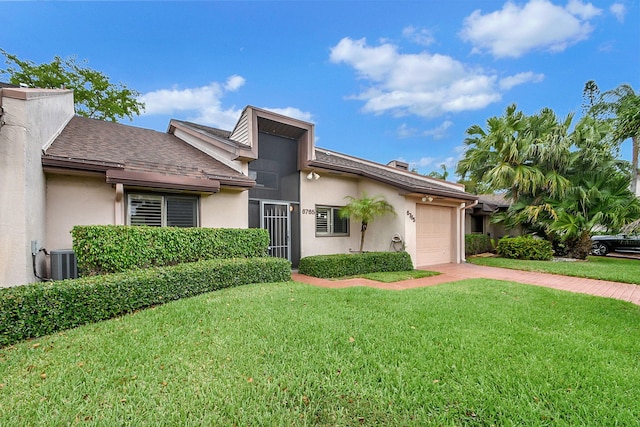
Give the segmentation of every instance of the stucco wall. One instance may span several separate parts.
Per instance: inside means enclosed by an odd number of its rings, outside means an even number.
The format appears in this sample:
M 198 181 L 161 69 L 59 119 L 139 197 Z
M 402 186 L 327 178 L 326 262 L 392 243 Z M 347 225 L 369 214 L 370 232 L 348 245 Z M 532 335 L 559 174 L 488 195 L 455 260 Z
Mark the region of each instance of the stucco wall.
M 110 225 L 115 224 L 115 190 L 112 185 L 106 183 L 104 177 L 69 176 L 53 174 L 48 174 L 47 179 L 47 249 L 51 250 L 64 249 L 71 249 L 72 245 L 71 230 L 75 225 Z
M 42 149 L 50 144 L 74 114 L 72 91 L 64 90 L 17 89 L 2 89 L 2 104 L 5 115 L 3 119 L 5 123 L 0 129 L 0 286 L 10 286 L 24 284 L 36 281 L 32 268 L 31 241 L 37 241 L 37 248 L 47 247 L 45 217 L 45 179 L 41 164 Z
M 70 231 L 74 225 L 104 225 L 116 223 L 116 191 L 112 185 L 105 183 L 104 177 L 73 176 L 50 174 L 47 178 L 47 249 L 70 249 L 72 245 Z M 246 228 L 248 223 L 247 200 L 247 192 L 224 191 L 211 195 L 202 195 L 200 199 L 200 225 L 205 227 Z M 126 202 L 120 205 L 122 217 L 125 218 Z
M 399 194 L 397 189 L 389 186 L 370 181 L 363 180 L 360 184 L 359 189 L 359 193 L 366 192 L 369 197 L 382 196 L 395 208 L 396 215 L 386 215 L 381 217 L 377 217 L 373 222 L 369 224 L 366 234 L 364 245 L 364 250 L 369 251 L 389 251 L 391 248 L 391 240 L 395 233 L 400 234 L 403 240 L 406 238 L 407 230 L 406 230 L 408 218 L 405 211 L 405 197 Z
M 416 204 L 417 205 L 416 199 L 406 198 L 404 202 L 404 210 L 398 214 L 403 216 L 405 221 L 404 224 L 404 232 L 403 237 L 405 245 L 405 249 L 411 256 L 414 266 L 416 265 L 416 253 L 417 249 L 416 228 L 416 223 L 415 219 L 417 214 Z
M 301 257 L 323 254 L 348 253 L 350 249 L 357 250 L 359 242 L 359 225 L 354 230 L 354 225 L 350 223 L 350 236 L 331 236 L 315 237 L 315 209 L 317 205 L 328 206 L 345 206 L 348 202 L 346 196 L 358 197 L 358 184 L 356 180 L 334 176 L 327 174 L 322 174 L 318 180 L 308 180 L 305 173 L 300 173 L 301 215 Z
M 359 250 L 360 240 L 360 222 L 350 221 L 350 235 L 345 237 L 339 236 L 315 236 L 315 209 L 317 205 L 328 206 L 345 206 L 349 201 L 345 196 L 360 197 L 363 191 L 370 197 L 381 195 L 394 206 L 397 216 L 387 215 L 375 219 L 369 226 L 365 234 L 364 251 L 387 251 L 391 249 L 391 240 L 395 233 L 400 234 L 403 240 L 415 233 L 415 229 L 407 225 L 407 219 L 405 213 L 409 202 L 392 187 L 366 180 L 360 180 L 321 173 L 319 180 L 308 180 L 305 173 L 301 173 L 301 257 L 323 254 L 346 253 Z
M 201 209 L 201 227 L 221 228 L 248 228 L 248 191 L 240 192 L 223 190 L 218 193 L 206 196 L 202 195 L 200 199 Z

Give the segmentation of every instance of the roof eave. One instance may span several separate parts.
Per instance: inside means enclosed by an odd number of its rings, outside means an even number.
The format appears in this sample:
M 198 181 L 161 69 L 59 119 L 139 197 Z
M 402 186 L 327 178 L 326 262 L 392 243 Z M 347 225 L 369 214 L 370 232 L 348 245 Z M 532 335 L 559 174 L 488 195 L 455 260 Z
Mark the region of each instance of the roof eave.
M 167 133 L 174 134 L 174 129 L 178 129 L 196 138 L 202 139 L 211 144 L 236 156 L 236 160 L 247 161 L 257 160 L 257 153 L 249 147 L 244 146 L 241 144 L 229 139 L 226 139 L 216 135 L 208 134 L 196 130 L 181 122 L 171 119 Z
M 244 190 L 249 190 L 255 187 L 256 183 L 254 180 L 244 180 L 229 178 L 216 177 L 209 179 L 214 179 L 220 182 L 221 187 L 224 187 L 229 189 Z
M 393 180 L 364 170 L 331 164 L 316 160 L 308 161 L 309 167 L 316 167 L 333 171 L 347 173 L 368 178 L 380 182 L 387 184 L 410 193 L 423 194 L 429 194 L 467 201 L 473 201 L 477 200 L 477 196 L 468 193 L 442 190 L 433 188 L 416 186 Z
M 128 171 L 114 169 L 106 171 L 106 183 L 117 183 L 129 186 L 134 186 L 174 190 L 193 191 L 204 193 L 215 193 L 219 192 L 221 183 L 216 180 L 179 176 L 148 172 Z
M 78 170 L 93 172 L 104 172 L 115 169 L 120 170 L 124 169 L 124 165 L 116 162 L 112 162 L 83 159 L 76 159 L 54 156 L 42 155 L 41 162 L 44 167 Z

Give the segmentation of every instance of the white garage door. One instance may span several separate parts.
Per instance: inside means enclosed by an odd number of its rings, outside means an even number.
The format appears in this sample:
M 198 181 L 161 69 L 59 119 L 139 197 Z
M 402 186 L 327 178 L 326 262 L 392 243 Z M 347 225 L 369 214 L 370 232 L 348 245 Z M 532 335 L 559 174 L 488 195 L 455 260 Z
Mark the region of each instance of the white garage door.
M 417 266 L 422 266 L 439 264 L 452 262 L 452 258 L 454 231 L 452 226 L 453 216 L 453 208 L 427 205 L 417 205 L 416 228 L 416 244 L 417 248 L 416 259 Z

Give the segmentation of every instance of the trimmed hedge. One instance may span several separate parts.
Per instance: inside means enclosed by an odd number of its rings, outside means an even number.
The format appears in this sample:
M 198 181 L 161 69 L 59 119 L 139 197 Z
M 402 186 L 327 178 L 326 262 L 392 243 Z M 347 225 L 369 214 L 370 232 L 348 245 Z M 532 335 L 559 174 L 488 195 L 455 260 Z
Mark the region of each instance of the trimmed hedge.
M 413 264 L 409 254 L 404 252 L 368 252 L 357 254 L 341 254 L 310 256 L 301 259 L 299 265 L 299 272 L 305 275 L 322 278 L 332 278 L 379 272 L 406 271 L 413 270 Z
M 122 272 L 131 269 L 173 265 L 211 259 L 266 257 L 269 243 L 269 235 L 267 230 L 254 228 L 246 229 L 196 228 L 95 225 L 93 226 L 74 226 L 71 232 L 73 239 L 73 249 L 77 258 L 78 269 L 82 275 L 89 275 Z
M 493 250 L 490 237 L 484 234 L 465 234 L 465 255 L 476 255 L 481 253 L 490 252 Z
M 266 258 L 210 260 L 168 267 L 161 267 L 54 282 L 50 282 L 0 289 L 0 346 L 6 346 L 25 339 L 42 336 L 81 325 L 108 319 L 143 308 L 224 288 L 253 283 L 291 281 L 291 263 L 283 258 L 264 257 Z
M 554 253 L 552 243 L 546 240 L 536 239 L 530 236 L 520 236 L 518 237 L 503 237 L 499 242 L 497 248 L 497 254 L 502 257 L 515 259 L 530 260 L 549 260 L 553 258 Z

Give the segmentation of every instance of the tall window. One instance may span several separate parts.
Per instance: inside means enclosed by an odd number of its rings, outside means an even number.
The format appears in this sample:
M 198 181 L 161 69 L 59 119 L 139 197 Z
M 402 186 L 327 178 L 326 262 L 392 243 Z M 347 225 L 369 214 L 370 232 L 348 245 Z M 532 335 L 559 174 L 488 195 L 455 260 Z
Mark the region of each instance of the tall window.
M 340 207 L 316 206 L 316 236 L 349 236 L 349 222 L 348 218 L 340 218 L 338 214 Z
M 198 196 L 185 196 L 157 194 L 129 194 L 128 196 L 128 201 L 127 224 L 132 225 L 164 226 L 185 227 L 198 227 Z
M 484 231 L 484 217 L 475 215 L 471 217 L 471 233 L 483 233 Z

